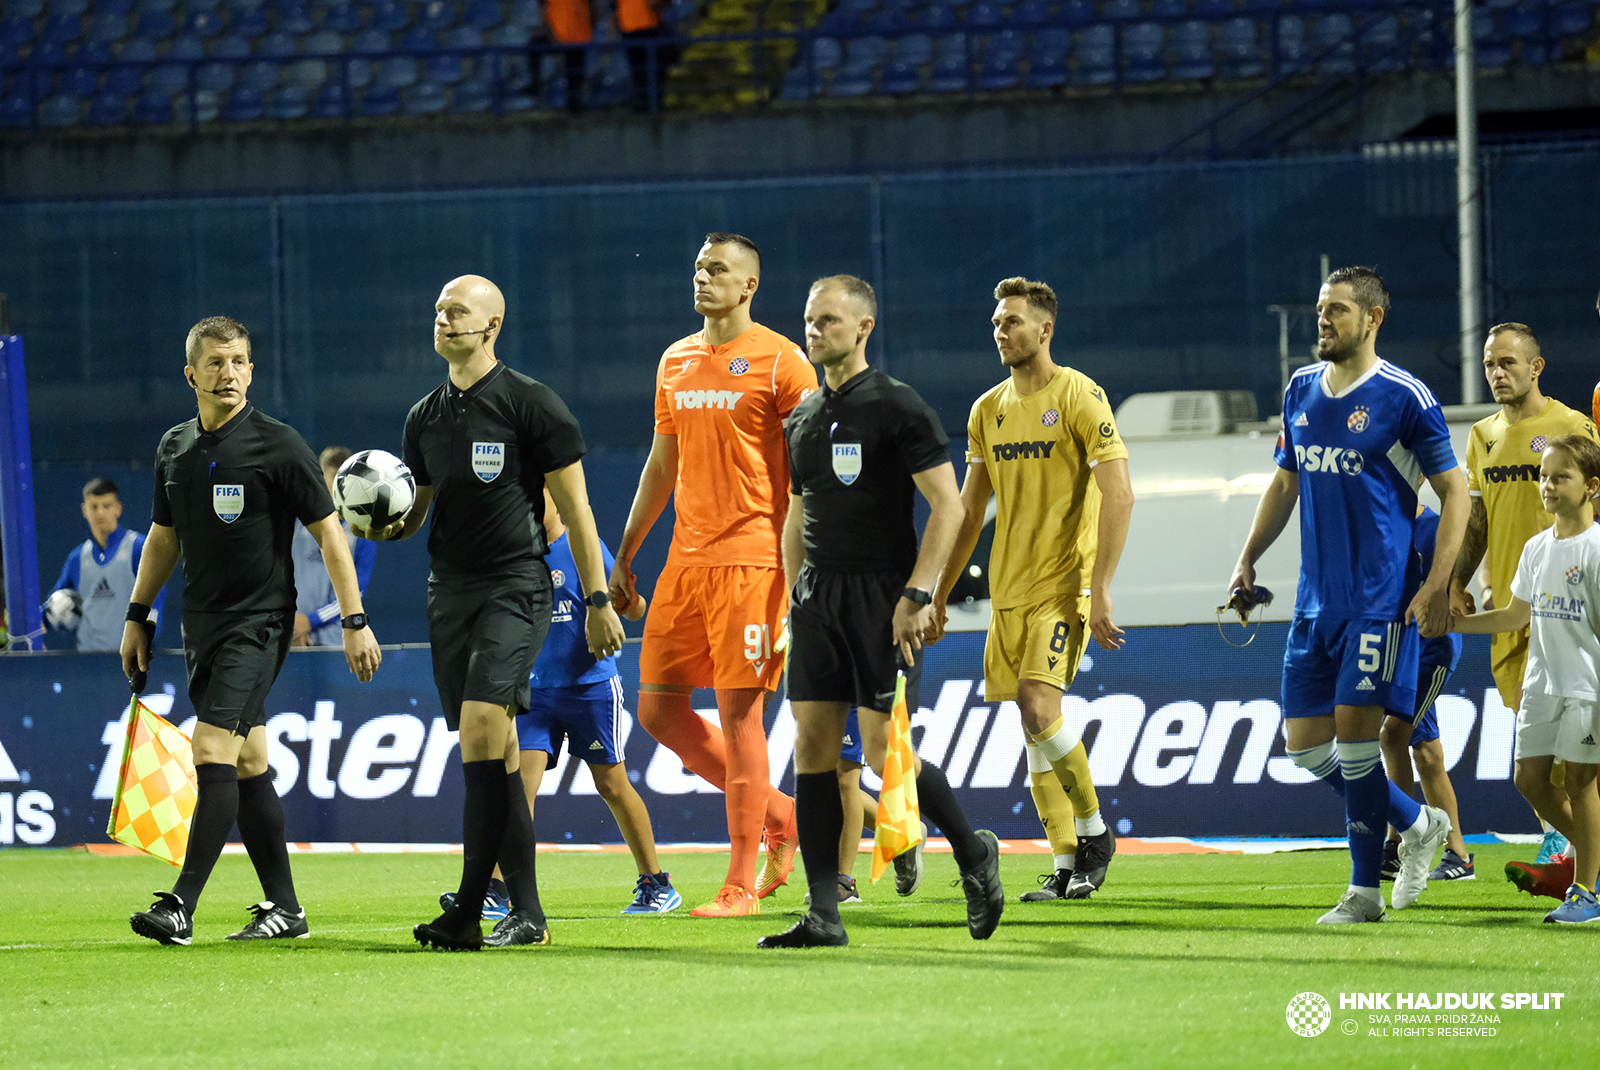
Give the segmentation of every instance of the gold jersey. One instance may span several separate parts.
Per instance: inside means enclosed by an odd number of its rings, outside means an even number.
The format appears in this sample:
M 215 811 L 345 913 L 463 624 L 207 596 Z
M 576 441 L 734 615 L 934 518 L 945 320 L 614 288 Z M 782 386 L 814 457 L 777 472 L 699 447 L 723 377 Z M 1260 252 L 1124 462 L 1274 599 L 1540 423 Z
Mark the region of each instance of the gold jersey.
M 1553 524 L 1554 517 L 1544 509 L 1539 490 L 1540 455 L 1549 439 L 1564 434 L 1580 434 L 1596 441 L 1596 426 L 1584 415 L 1551 398 L 1538 414 L 1508 425 L 1502 410 L 1474 424 L 1467 444 L 1467 481 L 1470 494 L 1483 500 L 1488 516 L 1487 543 L 1495 605 L 1505 605 L 1524 545 L 1533 536 Z
M 990 564 L 990 587 L 993 609 L 1006 609 L 1031 605 L 1055 596 L 1088 594 L 1097 547 L 1097 527 L 1101 497 L 1091 471 L 1099 463 L 1128 456 L 1102 389 L 1075 369 L 1062 367 L 1044 389 L 1022 397 L 1009 378 L 980 397 L 972 407 L 968 429 L 968 463 L 984 465 L 998 502 Z

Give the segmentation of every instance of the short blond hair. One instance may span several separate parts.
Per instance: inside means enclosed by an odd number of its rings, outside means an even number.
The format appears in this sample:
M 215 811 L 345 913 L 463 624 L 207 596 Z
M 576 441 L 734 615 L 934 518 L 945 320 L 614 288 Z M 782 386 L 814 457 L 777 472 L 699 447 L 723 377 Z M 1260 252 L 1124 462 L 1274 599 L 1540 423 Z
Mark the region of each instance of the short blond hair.
M 1489 328 L 1488 335 L 1490 339 L 1501 333 L 1510 333 L 1522 338 L 1531 349 L 1530 359 L 1542 356 L 1541 349 L 1538 338 L 1532 328 L 1525 324 L 1517 322 L 1505 322 Z
M 201 320 L 193 326 L 188 334 L 186 342 L 186 361 L 191 367 L 195 364 L 201 352 L 203 339 L 209 339 L 224 342 L 243 340 L 245 344 L 246 356 L 250 353 L 249 333 L 240 322 L 225 316 L 212 316 Z
M 1052 322 L 1056 321 L 1059 306 L 1055 292 L 1048 284 L 1019 277 L 1011 277 L 1001 281 L 994 290 L 994 299 L 998 301 L 1013 297 L 1024 297 L 1029 305 L 1044 313 L 1046 318 Z

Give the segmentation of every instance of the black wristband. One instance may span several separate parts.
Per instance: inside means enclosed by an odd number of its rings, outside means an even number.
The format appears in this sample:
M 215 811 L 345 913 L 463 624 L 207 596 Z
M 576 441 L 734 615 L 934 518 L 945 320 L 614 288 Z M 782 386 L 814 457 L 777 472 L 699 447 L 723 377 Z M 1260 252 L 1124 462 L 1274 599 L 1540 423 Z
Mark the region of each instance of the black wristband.
M 587 596 L 585 600 L 586 605 L 593 608 L 603 608 L 611 603 L 609 593 L 601 589 L 601 591 L 596 591 Z
M 125 621 L 141 625 L 147 622 L 152 611 L 152 606 L 135 602 L 130 602 L 126 613 Z
M 901 597 L 921 607 L 931 604 L 932 596 L 929 591 L 909 586 L 903 589 Z
M 368 613 L 362 612 L 341 617 L 341 627 L 346 630 L 359 630 L 370 626 L 370 619 Z

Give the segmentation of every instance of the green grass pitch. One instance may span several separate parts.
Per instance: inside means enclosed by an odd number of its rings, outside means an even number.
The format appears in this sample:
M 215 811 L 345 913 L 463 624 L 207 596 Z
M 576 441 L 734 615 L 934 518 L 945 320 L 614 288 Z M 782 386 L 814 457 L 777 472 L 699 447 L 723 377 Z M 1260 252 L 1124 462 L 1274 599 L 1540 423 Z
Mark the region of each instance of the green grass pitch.
M 260 892 L 247 858 L 224 856 L 202 903 L 194 947 L 166 949 L 131 935 L 126 919 L 175 873 L 161 862 L 53 850 L 0 851 L 0 1067 L 178 1068 L 663 1066 L 708 1067 L 1301 1067 L 1592 1066 L 1599 1038 L 1600 928 L 1541 925 L 1554 900 L 1532 901 L 1502 881 L 1501 864 L 1529 849 L 1480 845 L 1477 882 L 1431 887 L 1417 907 L 1369 927 L 1317 927 L 1312 921 L 1341 894 L 1349 871 L 1343 852 L 1260 855 L 1120 855 L 1107 887 L 1090 902 L 1017 903 L 1045 860 L 1039 856 L 1006 856 L 1007 914 L 991 941 L 971 941 L 950 855 L 930 855 L 922 891 L 897 900 L 889 878 L 869 888 L 864 854 L 858 870 L 866 903 L 844 908 L 851 947 L 807 952 L 757 952 L 755 938 L 787 926 L 801 902 L 800 870 L 755 919 L 697 920 L 686 912 L 718 887 L 725 855 L 667 855 L 686 907 L 670 917 L 622 918 L 633 880 L 627 856 L 541 855 L 541 879 L 554 945 L 461 955 L 418 951 L 409 927 L 436 914 L 436 896 L 459 876 L 458 855 L 296 856 L 296 876 L 313 930 L 311 939 L 242 946 L 225 942 Z M 1398 1036 L 1370 1011 L 1339 1010 L 1340 992 L 1480 992 L 1564 992 L 1560 1010 L 1497 1010 L 1493 1037 Z M 1333 1003 L 1331 1027 L 1307 1039 L 1287 1028 L 1286 1004 L 1305 990 Z

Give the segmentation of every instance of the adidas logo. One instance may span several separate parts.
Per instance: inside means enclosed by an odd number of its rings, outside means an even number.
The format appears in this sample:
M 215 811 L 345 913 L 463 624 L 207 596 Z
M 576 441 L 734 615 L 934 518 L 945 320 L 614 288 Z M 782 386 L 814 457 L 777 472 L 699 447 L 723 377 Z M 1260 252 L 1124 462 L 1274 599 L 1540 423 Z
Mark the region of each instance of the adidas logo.
M 1298 414 L 1295 420 L 1293 421 L 1292 426 L 1301 427 L 1308 425 L 1308 421 L 1306 416 L 1303 412 Z
M 587 748 L 592 751 L 605 749 L 599 741 L 595 741 Z
M 1371 691 L 1375 690 L 1375 685 L 1371 682 L 1370 677 L 1363 677 L 1356 689 L 1359 691 Z
M 112 589 L 107 579 L 101 578 L 91 595 L 91 599 L 114 598 L 115 594 Z
M 1596 746 L 1596 741 L 1594 735 L 1591 733 L 1584 738 L 1579 744 L 1583 746 Z

